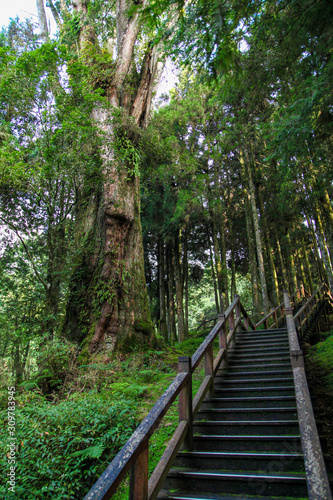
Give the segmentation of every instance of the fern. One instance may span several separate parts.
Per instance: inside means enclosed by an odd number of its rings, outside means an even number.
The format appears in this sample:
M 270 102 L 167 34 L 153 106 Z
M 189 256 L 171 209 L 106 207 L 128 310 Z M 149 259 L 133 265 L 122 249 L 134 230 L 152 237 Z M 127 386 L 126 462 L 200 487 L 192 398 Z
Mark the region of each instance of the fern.
M 97 459 L 101 457 L 106 446 L 102 445 L 94 445 L 96 446 L 91 446 L 82 450 L 77 451 L 71 454 L 72 457 L 76 457 L 78 456 Z

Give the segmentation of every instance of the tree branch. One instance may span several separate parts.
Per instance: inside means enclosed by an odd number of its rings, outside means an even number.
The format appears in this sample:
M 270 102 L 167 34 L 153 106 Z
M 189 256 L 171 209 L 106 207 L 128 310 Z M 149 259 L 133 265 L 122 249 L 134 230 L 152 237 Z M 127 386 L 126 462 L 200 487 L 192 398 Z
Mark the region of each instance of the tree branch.
M 25 251 L 33 267 L 35 274 L 37 278 L 44 287 L 46 291 L 48 289 L 47 284 L 40 275 L 40 274 L 37 269 L 29 250 L 23 239 L 20 235 L 17 229 L 11 222 L 7 221 L 2 217 L 0 215 L 0 220 L 11 228 L 15 233 L 19 239 L 22 244 Z

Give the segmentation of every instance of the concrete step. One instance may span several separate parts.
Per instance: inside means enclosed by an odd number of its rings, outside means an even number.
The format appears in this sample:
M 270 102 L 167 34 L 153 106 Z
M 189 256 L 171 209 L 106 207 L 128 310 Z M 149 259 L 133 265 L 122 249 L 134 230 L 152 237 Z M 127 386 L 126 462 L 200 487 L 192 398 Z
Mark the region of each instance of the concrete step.
M 175 493 L 164 490 L 162 490 L 158 496 L 158 500 L 263 500 L 263 498 L 266 500 L 276 500 L 277 497 L 275 495 L 274 497 L 265 495 L 264 497 L 255 495 L 256 496 L 245 494 L 236 495 L 234 494 L 230 495 L 221 493 L 197 492 L 186 493 L 186 492 L 179 491 Z M 297 500 L 297 497 L 290 497 L 289 495 L 284 497 L 284 500 Z M 304 497 L 301 499 L 304 500 Z
M 224 387 L 228 388 L 235 387 L 240 387 L 244 388 L 249 387 L 254 387 L 263 386 L 261 387 L 271 386 L 272 384 L 276 384 L 280 387 L 287 387 L 293 385 L 293 377 L 275 377 L 277 378 L 265 377 L 248 379 L 240 378 L 241 379 L 231 378 L 227 379 L 224 377 L 220 377 L 216 376 L 214 380 L 215 387 Z
M 289 346 L 288 337 L 284 335 L 277 337 L 274 339 L 266 338 L 264 337 L 255 339 L 255 338 L 251 339 L 250 337 L 246 339 L 247 338 L 242 338 L 236 335 L 234 347 L 253 347 L 257 346 L 260 347 L 281 346 L 285 347 Z
M 307 490 L 305 476 L 304 474 L 273 473 L 229 472 L 186 470 L 181 470 L 171 469 L 164 486 L 168 490 L 176 490 L 191 492 L 206 491 L 210 493 L 219 493 L 221 492 L 231 494 L 246 494 L 267 495 L 276 496 L 282 498 L 286 498 L 286 492 L 291 495 L 301 497 L 307 496 Z
M 299 427 L 298 420 L 286 420 L 248 421 L 218 421 L 214 420 L 202 421 L 196 420 L 193 425 L 193 431 L 196 436 L 201 434 L 208 435 L 219 435 L 219 434 L 232 436 L 243 435 L 249 436 L 252 435 L 256 435 L 263 433 L 266 435 L 276 436 L 291 435 L 299 435 Z
M 174 464 L 176 468 L 180 467 L 200 469 L 206 469 L 253 471 L 262 471 L 280 473 L 285 471 L 292 470 L 295 472 L 304 472 L 304 459 L 302 453 L 263 453 L 215 452 L 190 452 L 184 451 L 179 453 Z
M 228 365 L 229 371 L 230 373 L 240 371 L 244 371 L 244 369 L 248 371 L 258 371 L 263 370 L 282 369 L 291 368 L 291 363 L 282 361 L 275 361 L 261 360 L 263 361 L 256 360 L 255 364 L 253 361 L 246 364 L 243 361 L 242 364 L 237 363 L 237 364 L 230 361 Z
M 278 353 L 289 354 L 289 345 L 274 345 L 262 346 L 253 346 L 243 345 L 241 346 L 237 345 L 236 348 L 229 349 L 228 352 L 229 355 L 251 355 L 259 353 L 266 354 L 274 353 Z
M 231 452 L 276 452 L 302 453 L 300 438 L 298 435 L 286 435 L 280 436 L 264 435 L 254 435 L 250 436 L 244 435 L 231 436 L 227 435 L 219 435 L 204 434 L 202 435 L 193 437 L 193 443 L 194 447 L 193 451 L 208 451 L 216 452 L 220 451 Z
M 291 396 L 295 395 L 294 385 L 284 387 L 276 386 L 270 386 L 262 387 L 264 386 L 252 387 L 226 387 L 217 385 L 215 388 L 215 392 L 214 396 L 219 398 L 224 397 L 232 397 L 234 396 L 239 397 L 264 396 L 280 396 L 284 395 L 287 396 Z
M 217 371 L 216 378 L 222 377 L 226 380 L 231 379 L 236 379 L 244 377 L 251 380 L 251 377 L 259 378 L 268 376 L 272 378 L 277 378 L 283 376 L 288 376 L 293 379 L 293 374 L 290 365 L 289 369 L 282 369 L 278 370 L 274 369 L 270 370 L 260 370 L 256 372 L 252 371 L 232 371 L 224 368 Z
M 257 364 L 262 363 L 266 365 L 288 363 L 288 361 L 290 365 L 290 358 L 289 354 L 287 355 L 261 355 L 259 352 L 258 355 L 254 355 L 250 357 L 246 356 L 243 357 L 235 355 L 229 358 L 228 366 L 230 370 L 236 365 L 242 365 L 244 369 L 249 365 Z
M 254 396 L 252 397 L 242 397 L 208 398 L 203 402 L 201 407 L 202 409 L 213 406 L 219 408 L 261 408 L 292 407 L 296 407 L 296 402 L 294 396 Z
M 197 415 L 196 420 L 223 421 L 248 421 L 246 422 L 255 421 L 282 420 L 292 420 L 297 419 L 297 411 L 296 407 L 275 408 L 271 409 L 267 408 L 236 408 L 238 409 L 230 408 L 217 408 L 212 406 L 200 410 Z

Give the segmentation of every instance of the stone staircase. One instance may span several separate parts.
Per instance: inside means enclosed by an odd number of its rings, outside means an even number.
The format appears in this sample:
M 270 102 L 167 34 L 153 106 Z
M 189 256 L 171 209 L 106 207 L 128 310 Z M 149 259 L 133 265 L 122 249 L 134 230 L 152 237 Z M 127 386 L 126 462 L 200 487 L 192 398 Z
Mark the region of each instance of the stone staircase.
M 229 365 L 219 370 L 214 380 L 214 394 L 204 400 L 194 422 L 193 433 L 193 450 L 179 452 L 159 495 L 159 499 L 179 500 L 202 499 L 239 499 L 308 498 L 303 457 L 298 424 L 293 377 L 290 359 L 287 330 L 281 329 L 238 332 L 236 336 L 234 346 L 228 352 Z

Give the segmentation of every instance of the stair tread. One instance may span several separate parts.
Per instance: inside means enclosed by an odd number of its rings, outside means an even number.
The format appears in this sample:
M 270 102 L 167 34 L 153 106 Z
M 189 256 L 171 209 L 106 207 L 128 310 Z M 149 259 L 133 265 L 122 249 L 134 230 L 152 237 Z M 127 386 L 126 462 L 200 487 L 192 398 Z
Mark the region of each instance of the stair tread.
M 283 377 L 281 378 L 263 378 L 248 380 L 249 379 L 244 379 L 236 380 L 238 379 L 233 380 L 233 379 L 226 380 L 222 380 L 221 383 L 229 383 L 227 384 L 234 383 L 239 384 L 244 383 L 248 383 L 246 384 L 253 383 L 262 383 L 267 382 L 271 383 L 278 382 L 293 382 L 293 378 L 291 377 Z M 216 376 L 214 380 L 216 380 L 216 378 L 223 378 L 223 376 Z
M 199 493 L 189 493 L 179 491 L 176 493 L 170 493 L 162 490 L 158 496 L 158 500 L 165 500 L 163 499 L 172 500 L 263 500 L 262 496 L 243 495 L 223 494 L 212 494 L 207 492 Z M 284 496 L 282 500 L 297 500 L 297 497 Z M 276 500 L 276 497 L 264 496 L 265 500 Z
M 202 435 L 197 435 L 193 437 L 196 439 L 212 439 L 223 440 L 221 439 L 230 440 L 232 439 L 241 440 L 247 439 L 252 440 L 259 439 L 264 441 L 267 440 L 284 440 L 289 438 L 291 439 L 300 438 L 300 435 L 279 435 L 275 436 L 269 435 L 233 435 L 235 436 L 229 435 L 210 435 L 200 434 Z
M 229 408 L 209 408 L 200 410 L 198 414 L 199 415 L 201 411 L 205 413 L 210 412 L 222 413 L 225 412 L 227 413 L 240 412 L 286 412 L 288 411 L 293 412 L 297 411 L 296 407 L 286 407 L 268 408 L 262 407 L 264 408 L 235 408 L 237 409 Z
M 233 479 L 241 480 L 256 479 L 269 480 L 271 481 L 275 479 L 280 481 L 282 480 L 286 481 L 291 480 L 298 480 L 305 481 L 305 473 L 287 473 L 265 472 L 259 471 L 255 473 L 251 472 L 237 471 L 231 472 L 211 470 L 204 470 L 206 471 L 191 469 L 170 469 L 169 474 L 175 476 L 174 475 L 216 478 Z
M 239 387 L 231 388 L 227 387 L 223 388 L 216 388 L 215 390 L 219 392 L 226 391 L 224 392 L 251 391 L 259 391 L 263 390 L 267 391 L 276 390 L 286 390 L 286 391 L 290 390 L 294 390 L 294 385 L 290 386 L 282 386 L 256 387 Z
M 255 397 L 237 397 L 229 398 L 231 397 L 223 398 L 214 398 L 205 400 L 205 402 L 213 401 L 211 400 L 213 399 L 217 401 L 242 401 L 249 400 L 247 401 L 260 400 L 290 400 L 295 399 L 295 396 L 259 396 Z
M 297 458 L 303 458 L 303 454 L 297 452 L 293 453 L 289 453 L 265 452 L 229 452 L 194 451 L 181 451 L 178 456 L 201 456 L 230 457 L 236 458 L 239 457 L 249 457 L 247 458 L 255 457 L 271 459 L 272 458 L 280 458 L 284 457 Z
M 255 421 L 219 421 L 195 420 L 194 425 L 198 424 L 202 426 L 203 425 L 210 425 L 214 426 L 223 425 L 229 426 L 234 425 L 238 425 L 242 426 L 247 425 L 284 425 L 297 424 L 298 426 L 298 420 L 289 420 Z

